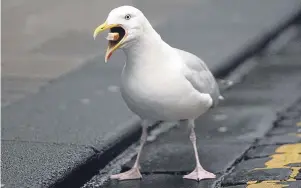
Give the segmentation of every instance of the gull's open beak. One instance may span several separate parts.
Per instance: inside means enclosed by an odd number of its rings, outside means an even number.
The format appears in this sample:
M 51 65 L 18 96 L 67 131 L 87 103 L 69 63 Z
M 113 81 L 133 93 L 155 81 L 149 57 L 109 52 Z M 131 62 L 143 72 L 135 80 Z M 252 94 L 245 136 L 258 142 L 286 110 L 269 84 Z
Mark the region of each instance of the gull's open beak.
M 93 35 L 95 41 L 96 36 L 100 33 L 108 29 L 111 29 L 111 31 L 118 32 L 120 36 L 118 40 L 116 41 L 109 41 L 109 42 L 105 57 L 105 61 L 106 63 L 111 56 L 114 51 L 118 49 L 125 39 L 126 37 L 126 32 L 120 25 L 116 24 L 107 24 L 107 21 L 99 26 L 94 30 L 94 34 Z

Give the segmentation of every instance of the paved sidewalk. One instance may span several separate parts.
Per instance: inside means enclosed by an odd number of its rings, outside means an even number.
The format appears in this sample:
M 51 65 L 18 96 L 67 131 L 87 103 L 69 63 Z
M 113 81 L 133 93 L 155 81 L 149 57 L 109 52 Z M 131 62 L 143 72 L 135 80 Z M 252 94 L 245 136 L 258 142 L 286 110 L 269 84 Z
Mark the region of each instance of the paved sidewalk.
M 223 179 L 222 184 L 223 187 L 234 188 L 246 187 L 240 184 L 246 184 L 248 188 L 274 187 L 277 188 L 285 187 L 294 188 L 301 188 L 301 98 L 296 103 L 286 110 L 278 115 L 277 119 L 274 123 L 274 128 L 268 133 L 266 137 L 260 140 L 254 144 L 251 150 L 247 152 L 242 161 L 234 166 L 234 170 Z
M 252 70 L 237 84 L 223 93 L 225 100 L 221 105 L 197 121 L 196 130 L 200 159 L 205 168 L 217 174 L 217 179 L 209 180 L 203 180 L 198 183 L 190 180 L 183 180 L 182 176 L 190 172 L 194 167 L 193 149 L 189 140 L 189 129 L 181 126 L 173 129 L 146 145 L 141 156 L 141 171 L 144 178 L 140 181 L 127 181 L 119 182 L 111 180 L 102 185 L 106 171 L 102 171 L 85 185 L 84 188 L 97 187 L 111 188 L 118 187 L 168 188 L 177 187 L 185 188 L 204 187 L 231 187 L 240 188 L 248 186 L 252 188 L 257 187 L 255 181 L 268 180 L 257 186 L 268 188 L 270 180 L 285 180 L 290 181 L 290 187 L 299 188 L 300 166 L 300 144 L 301 138 L 296 125 L 300 123 L 300 103 L 295 101 L 300 98 L 301 84 L 300 74 L 301 70 L 301 29 L 299 34 L 284 46 L 276 51 L 268 50 L 259 57 L 252 58 L 253 63 L 257 63 L 256 67 Z M 134 158 L 124 165 L 124 160 L 115 161 L 107 175 L 118 172 L 121 168 L 124 172 L 133 166 Z M 283 111 L 294 103 L 290 111 L 281 114 L 277 117 L 278 112 Z M 271 129 L 276 121 L 276 129 Z M 254 145 L 252 144 L 258 139 L 262 139 Z M 247 155 L 245 153 L 252 148 Z M 275 148 L 277 153 L 273 155 Z M 278 144 L 288 144 L 281 146 Z

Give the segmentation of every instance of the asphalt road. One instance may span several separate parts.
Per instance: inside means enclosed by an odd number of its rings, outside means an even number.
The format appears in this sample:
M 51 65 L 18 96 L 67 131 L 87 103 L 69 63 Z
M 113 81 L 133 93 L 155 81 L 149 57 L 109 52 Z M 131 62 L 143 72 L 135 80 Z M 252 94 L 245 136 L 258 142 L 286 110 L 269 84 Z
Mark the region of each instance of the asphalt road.
M 7 157 L 3 157 L 2 176 L 3 183 L 8 187 L 28 186 L 35 187 L 50 185 L 68 173 L 80 164 L 85 163 L 90 157 L 103 151 L 111 144 L 122 137 L 126 131 L 135 128 L 132 123 L 137 119 L 126 107 L 118 94 L 119 77 L 123 64 L 123 56 L 121 52 L 114 54 L 109 64 L 103 64 L 103 54 L 106 45 L 104 40 L 92 41 L 92 33 L 94 27 L 103 22 L 110 9 L 121 4 L 131 4 L 141 9 L 166 41 L 176 47 L 190 51 L 203 58 L 208 64 L 211 69 L 217 69 L 225 59 L 229 58 L 246 44 L 276 24 L 298 7 L 300 0 L 264 0 L 250 1 L 246 0 L 216 1 L 207 0 L 171 1 L 109 1 L 104 5 L 102 1 L 93 1 L 85 2 L 77 0 L 49 1 L 31 0 L 27 1 L 17 0 L 4 0 L 2 4 L 2 85 L 2 153 Z M 197 36 L 198 40 L 193 37 L 189 38 L 182 36 Z M 85 14 L 78 14 L 79 10 Z

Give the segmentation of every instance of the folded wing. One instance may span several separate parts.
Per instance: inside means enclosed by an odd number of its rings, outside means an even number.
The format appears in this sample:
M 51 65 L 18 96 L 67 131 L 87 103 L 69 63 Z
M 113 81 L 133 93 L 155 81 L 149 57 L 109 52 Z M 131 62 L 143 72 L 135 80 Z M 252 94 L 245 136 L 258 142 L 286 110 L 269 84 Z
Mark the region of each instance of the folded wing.
M 217 105 L 219 100 L 223 98 L 220 94 L 219 88 L 217 83 L 214 77 L 211 72 L 208 68 L 207 66 L 201 59 L 194 55 L 188 52 L 178 49 L 176 49 L 179 54 L 184 62 L 186 66 L 184 70 L 184 74 L 186 78 L 196 90 L 202 93 L 210 94 L 211 97 L 213 101 L 213 106 Z

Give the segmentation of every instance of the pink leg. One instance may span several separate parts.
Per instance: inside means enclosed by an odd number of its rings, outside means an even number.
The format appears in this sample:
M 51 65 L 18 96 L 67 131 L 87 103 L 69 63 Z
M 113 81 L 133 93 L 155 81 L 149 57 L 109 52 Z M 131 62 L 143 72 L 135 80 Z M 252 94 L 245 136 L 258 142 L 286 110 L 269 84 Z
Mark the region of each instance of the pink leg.
M 141 179 L 142 177 L 142 176 L 139 169 L 139 163 L 140 157 L 142 150 L 143 147 L 146 141 L 147 137 L 147 126 L 145 125 L 143 125 L 142 133 L 140 142 L 141 140 L 140 146 L 136 160 L 133 167 L 130 170 L 123 173 L 113 175 L 110 177 L 111 179 L 126 180 L 137 179 Z
M 199 161 L 198 150 L 197 152 L 196 141 L 196 137 L 194 129 L 194 119 L 193 121 L 189 120 L 189 124 L 191 124 L 191 130 L 190 139 L 193 145 L 196 162 L 196 168 L 190 173 L 184 176 L 183 178 L 188 179 L 190 179 L 198 181 L 204 179 L 209 179 L 217 177 L 212 173 L 209 172 L 205 170 L 204 169 L 201 165 Z

